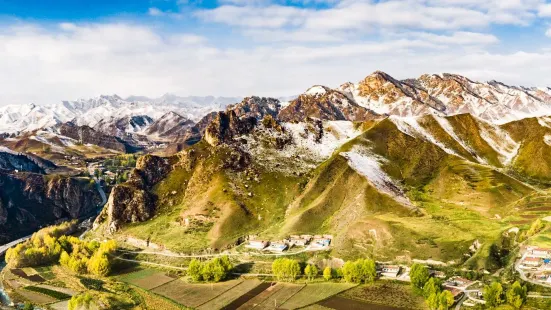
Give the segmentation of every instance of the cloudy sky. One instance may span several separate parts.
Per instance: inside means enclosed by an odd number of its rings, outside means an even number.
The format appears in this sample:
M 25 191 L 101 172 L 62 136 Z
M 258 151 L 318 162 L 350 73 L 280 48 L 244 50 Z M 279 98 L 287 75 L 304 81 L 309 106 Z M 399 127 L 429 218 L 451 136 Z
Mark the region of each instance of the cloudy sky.
M 424 73 L 452 72 L 462 74 L 476 80 L 500 80 L 507 83 L 529 86 L 551 86 L 551 0 L 316 0 L 94 0 L 0 0 L 0 104 L 46 103 L 106 94 L 159 96 L 168 92 L 183 95 L 221 95 L 230 96 L 253 95 L 279 96 L 298 94 L 314 84 L 337 86 L 346 81 L 357 81 L 376 70 L 382 70 L 397 78 L 416 77 Z

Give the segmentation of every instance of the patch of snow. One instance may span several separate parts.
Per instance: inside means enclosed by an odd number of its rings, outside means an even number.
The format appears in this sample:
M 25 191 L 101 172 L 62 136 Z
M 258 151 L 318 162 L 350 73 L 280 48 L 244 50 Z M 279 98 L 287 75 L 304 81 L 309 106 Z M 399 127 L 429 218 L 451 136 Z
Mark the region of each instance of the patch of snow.
M 544 141 L 547 145 L 551 146 L 551 136 L 550 134 L 546 134 L 544 137 Z
M 0 152 L 6 153 L 14 155 L 19 155 L 20 153 L 14 151 L 6 147 L 2 146 L 0 146 Z
M 539 124 L 543 127 L 551 128 L 551 118 L 549 117 L 539 117 L 541 118 L 537 118 Z
M 498 126 L 482 120 L 478 119 L 480 125 L 479 130 L 481 138 L 487 142 L 500 156 L 500 161 L 505 165 L 509 165 L 517 154 L 520 148 L 520 144 L 513 140 L 509 134 Z
M 396 125 L 399 130 L 408 135 L 412 137 L 422 139 L 436 145 L 449 154 L 461 157 L 459 154 L 445 145 L 439 141 L 420 125 L 415 117 L 400 117 L 392 116 L 388 118 Z
M 308 89 L 305 93 L 305 94 L 313 96 L 320 95 L 322 95 L 326 93 L 326 91 L 324 87 L 319 85 L 317 85 Z
M 305 135 L 307 123 L 301 123 L 296 124 L 290 123 L 284 123 L 283 125 L 291 134 L 293 138 L 294 144 L 300 148 L 304 148 L 317 156 L 320 160 L 324 160 L 330 157 L 336 149 L 360 134 L 361 134 L 361 131 L 354 128 L 353 122 L 347 121 L 328 121 L 324 123 L 324 131 L 320 142 L 316 142 L 313 133 L 309 133 Z
M 457 142 L 468 152 L 474 156 L 476 160 L 480 163 L 488 163 L 484 159 L 479 156 L 476 153 L 467 143 L 458 137 L 453 128 L 446 118 L 435 115 L 434 114 L 434 119 L 438 122 L 441 128 Z
M 363 176 L 379 191 L 388 195 L 400 203 L 407 205 L 411 205 L 411 203 L 402 190 L 381 168 L 381 164 L 384 163 L 385 159 L 372 153 L 367 150 L 361 150 L 356 146 L 352 151 L 339 154 L 347 159 L 350 167 Z

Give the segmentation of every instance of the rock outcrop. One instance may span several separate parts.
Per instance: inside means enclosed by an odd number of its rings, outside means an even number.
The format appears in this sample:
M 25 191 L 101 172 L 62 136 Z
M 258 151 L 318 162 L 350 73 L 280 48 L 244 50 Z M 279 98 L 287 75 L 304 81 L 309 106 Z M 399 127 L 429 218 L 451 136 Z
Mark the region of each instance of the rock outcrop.
M 121 140 L 114 136 L 101 133 L 88 126 L 78 126 L 73 123 L 69 122 L 61 125 L 59 129 L 60 134 L 78 141 L 79 143 L 86 144 L 91 144 L 99 146 L 105 148 L 122 152 L 129 152 L 134 150 L 127 145 Z
M 4 243 L 33 232 L 46 225 L 52 224 L 63 219 L 74 219 L 93 214 L 101 202 L 101 197 L 94 184 L 86 180 L 57 176 L 49 176 L 31 173 L 20 173 L 0 171 L 0 243 Z
M 208 126 L 205 131 L 204 139 L 212 146 L 220 145 L 222 143 L 231 143 L 235 137 L 245 134 L 250 133 L 254 128 L 257 123 L 257 119 L 253 116 L 240 119 L 232 109 L 226 112 L 219 112 L 217 116 Z
M 102 223 L 106 223 L 106 229 L 108 233 L 113 233 L 120 229 L 125 223 L 133 223 L 146 221 L 154 216 L 155 212 L 155 203 L 156 199 L 155 195 L 150 192 L 151 187 L 164 178 L 170 172 L 171 167 L 167 159 L 150 155 L 146 155 L 139 158 L 136 165 L 136 168 L 132 171 L 128 181 L 113 188 L 106 205 L 94 223 L 94 229 L 97 229 Z

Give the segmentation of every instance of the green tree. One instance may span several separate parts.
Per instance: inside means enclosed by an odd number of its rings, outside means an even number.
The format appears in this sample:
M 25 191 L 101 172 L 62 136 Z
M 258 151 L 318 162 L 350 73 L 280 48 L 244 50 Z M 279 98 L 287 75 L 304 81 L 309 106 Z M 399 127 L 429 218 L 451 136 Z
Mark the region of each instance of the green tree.
M 429 309 L 434 310 L 439 308 L 440 301 L 439 298 L 439 294 L 434 292 L 433 292 L 426 298 L 426 302 L 429 308 Z
M 272 271 L 278 280 L 283 281 L 294 281 L 300 273 L 301 269 L 299 263 L 295 260 L 284 258 L 280 258 L 275 260 L 272 264 Z
M 106 254 L 99 252 L 98 252 L 88 261 L 87 268 L 89 272 L 95 275 L 100 276 L 106 276 L 110 273 L 111 269 L 111 265 L 109 260 Z
M 68 310 L 75 310 L 90 309 L 94 298 L 93 295 L 89 294 L 90 293 L 84 293 L 86 294 L 77 295 L 73 296 L 70 300 L 68 306 Z
M 353 283 L 370 283 L 374 281 L 376 277 L 376 269 L 375 262 L 370 259 L 359 259 L 353 262 L 346 262 L 342 268 L 343 278 L 344 276 L 345 281 Z
M 196 259 L 193 259 L 190 263 L 188 267 L 187 273 L 193 280 L 194 281 L 201 281 L 202 279 L 202 265 L 200 261 Z
M 333 272 L 331 267 L 326 267 L 323 272 L 323 276 L 326 281 L 328 281 L 332 279 L 332 272 Z
M 496 307 L 503 303 L 502 294 L 503 294 L 503 290 L 502 285 L 498 282 L 494 282 L 489 285 L 485 286 L 483 295 L 486 302 L 486 305 L 490 307 Z
M 317 266 L 308 264 L 305 268 L 304 271 L 304 273 L 311 282 L 316 276 L 317 276 L 318 272 Z
M 34 310 L 34 305 L 30 302 L 25 302 L 23 307 L 22 310 Z
M 512 306 L 516 309 L 520 309 L 526 300 L 527 294 L 527 290 L 526 286 L 523 286 L 517 281 L 516 280 L 506 294 L 507 303 Z
M 442 290 L 440 281 L 436 278 L 430 278 L 424 286 L 423 289 L 423 298 L 428 299 L 431 295 L 435 294 L 439 294 Z
M 426 284 L 430 277 L 429 271 L 427 267 L 423 265 L 415 263 L 411 266 L 410 270 L 410 274 L 411 284 L 414 290 L 418 293 L 422 292 L 422 290 L 425 284 Z
M 448 310 L 454 303 L 454 299 L 453 295 L 450 291 L 446 290 L 445 290 L 441 292 L 438 297 L 439 308 L 437 309 L 442 310 Z

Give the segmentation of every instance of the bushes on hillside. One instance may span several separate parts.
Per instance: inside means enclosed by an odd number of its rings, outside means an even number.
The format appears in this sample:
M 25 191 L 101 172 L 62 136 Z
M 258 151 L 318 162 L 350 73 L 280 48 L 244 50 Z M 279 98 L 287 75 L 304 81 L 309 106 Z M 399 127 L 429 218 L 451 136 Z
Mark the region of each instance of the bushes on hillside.
M 66 267 L 76 273 L 83 274 L 88 272 L 100 276 L 105 276 L 110 273 L 111 263 L 108 256 L 115 251 L 116 247 L 115 241 L 109 241 L 101 243 L 95 241 L 87 242 L 75 237 L 66 235 L 75 231 L 76 227 L 76 221 L 55 226 L 49 227 L 41 230 L 36 233 L 27 241 L 7 251 L 6 256 L 6 263 L 12 267 L 32 267 L 51 264 L 58 262 L 63 266 Z
M 272 271 L 278 280 L 283 281 L 293 281 L 300 275 L 301 269 L 298 261 L 291 259 L 284 258 L 280 258 L 275 260 L 272 264 Z
M 188 267 L 187 274 L 195 281 L 219 282 L 227 278 L 230 272 L 233 268 L 233 266 L 228 257 L 229 256 L 222 256 L 206 262 L 200 262 L 199 260 L 195 259 L 191 261 Z

